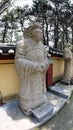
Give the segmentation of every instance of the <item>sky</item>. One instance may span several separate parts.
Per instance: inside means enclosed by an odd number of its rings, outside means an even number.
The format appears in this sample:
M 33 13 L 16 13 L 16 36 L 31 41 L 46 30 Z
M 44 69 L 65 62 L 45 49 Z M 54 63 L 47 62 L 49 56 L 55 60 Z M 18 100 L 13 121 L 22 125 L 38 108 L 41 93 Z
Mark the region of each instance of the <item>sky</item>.
M 34 0 L 16 0 L 15 5 L 16 6 L 22 6 L 28 4 L 31 8 L 31 6 L 33 2 L 32 1 Z M 73 0 L 69 0 L 72 2 L 73 4 Z
M 33 2 L 31 1 L 33 0 L 16 0 L 15 5 L 16 6 L 22 6 L 28 4 L 30 6 L 31 6 Z

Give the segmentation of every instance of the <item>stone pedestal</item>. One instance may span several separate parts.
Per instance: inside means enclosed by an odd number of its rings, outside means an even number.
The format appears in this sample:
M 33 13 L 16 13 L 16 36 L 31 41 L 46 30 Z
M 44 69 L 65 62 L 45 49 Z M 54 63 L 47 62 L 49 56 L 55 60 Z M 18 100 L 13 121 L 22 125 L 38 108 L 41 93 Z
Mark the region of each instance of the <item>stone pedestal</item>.
M 52 114 L 54 107 L 54 105 L 48 102 L 49 103 L 46 103 L 37 108 L 33 110 L 32 109 L 32 114 L 35 116 L 38 121 L 42 121 L 51 114 Z

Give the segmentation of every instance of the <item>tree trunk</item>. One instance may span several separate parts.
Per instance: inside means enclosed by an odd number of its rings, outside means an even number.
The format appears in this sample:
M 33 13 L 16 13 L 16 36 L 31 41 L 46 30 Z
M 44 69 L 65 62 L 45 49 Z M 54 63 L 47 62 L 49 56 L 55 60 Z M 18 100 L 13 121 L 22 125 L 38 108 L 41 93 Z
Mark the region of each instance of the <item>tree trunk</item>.
M 65 31 L 64 26 L 62 26 L 63 30 L 62 36 L 62 40 L 63 50 L 65 46 L 65 32 L 64 34 Z
M 73 44 L 73 27 L 71 27 L 72 31 L 72 46 Z
M 43 18 L 42 26 L 42 30 L 43 40 L 43 44 L 46 45 L 45 34 L 45 29 L 44 24 L 44 20 Z
M 55 48 L 57 48 L 58 38 L 58 30 L 56 25 L 56 21 L 54 24 L 54 36 Z
M 65 32 L 66 38 L 66 43 L 68 43 L 68 34 L 67 25 L 66 27 L 66 34 Z
M 46 27 L 46 39 L 47 37 L 46 41 L 46 45 L 49 46 L 49 41 L 48 30 L 48 24 L 47 19 L 45 19 Z
M 7 23 L 5 23 L 5 26 L 3 36 L 2 43 L 6 42 L 5 41 L 5 39 L 7 32 Z
M 59 22 L 58 17 L 57 15 L 54 23 L 54 36 L 55 48 L 57 48 L 57 46 L 59 38 L 59 31 L 58 30 L 59 26 Z
M 12 43 L 13 32 L 13 28 L 12 27 L 11 36 L 10 43 Z

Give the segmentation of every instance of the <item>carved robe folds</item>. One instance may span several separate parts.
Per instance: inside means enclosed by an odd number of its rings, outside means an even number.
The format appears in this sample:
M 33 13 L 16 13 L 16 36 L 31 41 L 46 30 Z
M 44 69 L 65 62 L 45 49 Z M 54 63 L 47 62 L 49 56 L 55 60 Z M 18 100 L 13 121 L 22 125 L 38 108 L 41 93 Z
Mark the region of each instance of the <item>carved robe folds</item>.
M 29 109 L 33 109 L 38 106 L 42 104 L 40 103 L 44 103 L 47 102 L 46 93 L 46 86 L 45 84 L 46 72 L 49 66 L 49 60 L 47 58 L 47 54 L 46 50 L 44 46 L 41 42 L 37 43 L 36 43 L 31 38 L 29 39 L 25 39 L 25 40 L 23 43 L 22 41 L 17 44 L 16 54 L 15 59 L 15 63 L 17 71 L 20 81 L 20 105 L 23 110 L 28 111 Z
M 64 50 L 64 57 L 65 61 L 64 74 L 62 82 L 65 83 L 70 84 L 71 81 L 73 77 L 73 60 L 72 53 L 70 49 L 71 48 L 66 47 Z

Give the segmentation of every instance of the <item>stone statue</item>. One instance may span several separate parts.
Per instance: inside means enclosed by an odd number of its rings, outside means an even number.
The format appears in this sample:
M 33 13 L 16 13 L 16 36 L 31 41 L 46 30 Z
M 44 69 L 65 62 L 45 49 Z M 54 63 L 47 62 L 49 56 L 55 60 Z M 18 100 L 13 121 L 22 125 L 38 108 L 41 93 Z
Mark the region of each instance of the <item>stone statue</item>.
M 70 84 L 73 78 L 73 55 L 71 51 L 71 47 L 70 44 L 67 44 L 64 50 L 64 56 L 65 62 L 64 71 L 64 75 L 62 81 L 62 83 L 69 84 Z
M 20 41 L 17 45 L 16 49 L 15 62 L 16 68 L 20 81 L 20 94 L 19 92 L 20 98 L 20 105 L 22 109 L 25 113 L 30 113 L 32 108 L 33 109 L 36 108 L 38 106 L 39 106 L 44 103 L 47 102 L 46 91 L 45 79 L 46 77 L 46 72 L 49 66 L 49 61 L 47 57 L 47 53 L 46 49 L 42 43 L 41 41 L 42 39 L 42 29 L 41 25 L 36 24 L 32 24 L 34 25 L 28 27 L 24 32 L 24 41 Z

